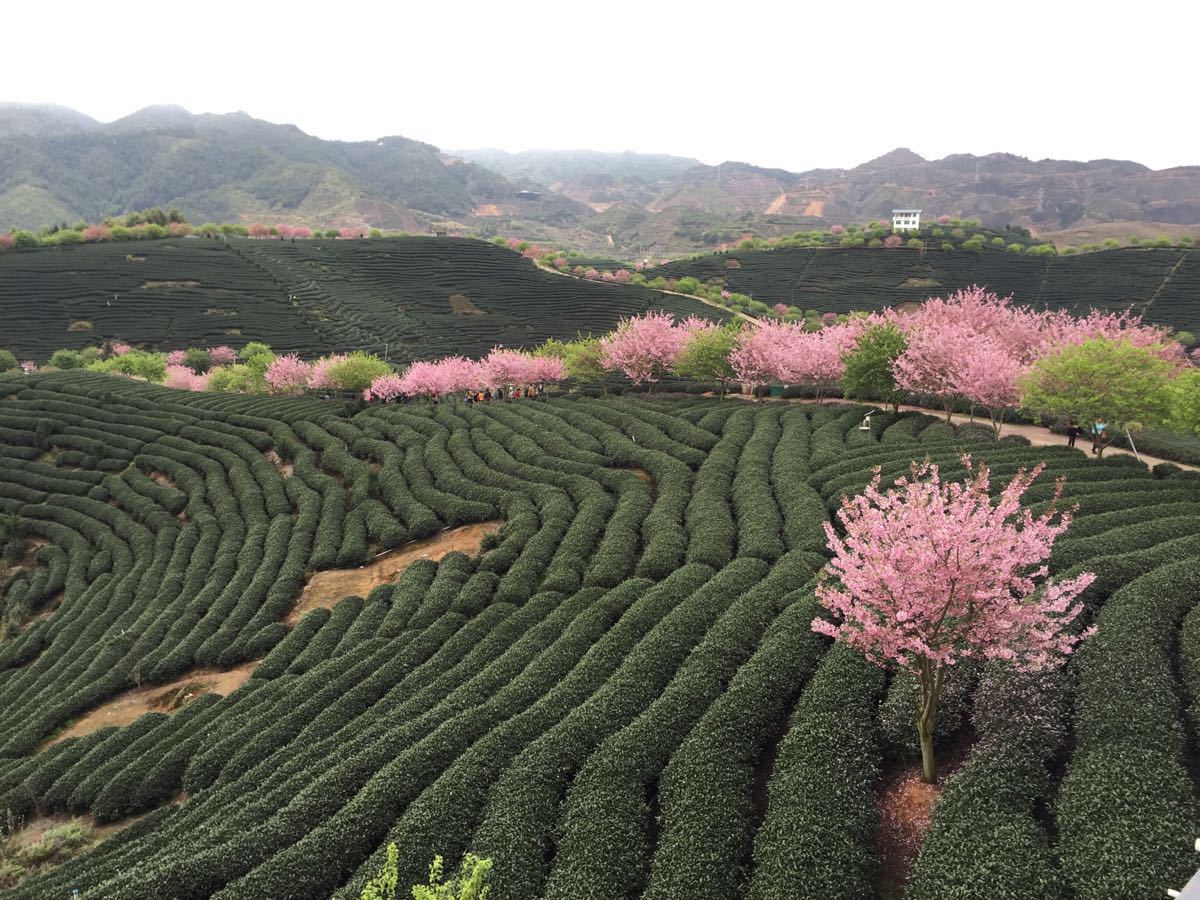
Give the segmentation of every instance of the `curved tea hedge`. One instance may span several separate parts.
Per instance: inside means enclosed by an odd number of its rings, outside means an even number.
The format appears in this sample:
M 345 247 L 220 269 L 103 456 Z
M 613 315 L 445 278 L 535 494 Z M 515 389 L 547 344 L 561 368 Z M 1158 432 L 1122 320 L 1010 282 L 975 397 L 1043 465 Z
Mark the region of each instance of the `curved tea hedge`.
M 475 852 L 493 859 L 493 896 L 505 900 L 535 897 L 864 897 L 876 891 L 876 791 L 905 749 L 897 731 L 909 685 L 813 632 L 815 577 L 826 559 L 822 526 L 842 496 L 927 456 L 955 473 L 964 447 L 990 463 L 997 483 L 1040 460 L 1065 479 L 1078 518 L 1051 560 L 1055 572 L 1095 571 L 1085 599 L 1097 633 L 1068 667 L 1031 679 L 991 665 L 963 684 L 938 740 L 974 740 L 963 766 L 950 778 L 908 885 L 915 897 L 1053 897 L 1142 897 L 1186 880 L 1198 818 L 1190 760 L 1200 704 L 1200 594 L 1193 561 L 1200 546 L 1200 483 L 1067 449 L 960 441 L 954 430 L 919 415 L 877 416 L 873 430 L 860 432 L 861 408 L 706 400 L 573 399 L 467 406 L 386 405 L 359 410 L 334 402 L 178 392 L 85 372 L 0 377 L 0 514 L 16 519 L 22 559 L 0 581 L 0 822 L 71 812 L 129 826 L 81 857 L 29 877 L 5 896 L 355 898 L 394 842 L 402 881 L 422 882 L 431 858 Z M 496 519 L 504 523 L 479 551 L 416 561 L 382 585 L 293 619 L 289 614 L 313 571 L 352 567 L 450 527 Z M 253 676 L 226 697 L 206 693 L 119 726 L 47 743 L 68 724 L 134 686 L 160 685 L 248 663 Z M 1029 494 L 1038 503 L 1053 491 L 1048 477 Z

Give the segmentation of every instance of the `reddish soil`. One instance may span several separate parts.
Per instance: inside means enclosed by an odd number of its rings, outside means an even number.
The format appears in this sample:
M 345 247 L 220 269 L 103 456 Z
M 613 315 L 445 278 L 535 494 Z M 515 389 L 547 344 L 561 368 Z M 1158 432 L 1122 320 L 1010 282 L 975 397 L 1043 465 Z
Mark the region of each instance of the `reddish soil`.
M 259 662 L 253 661 L 228 670 L 198 669 L 170 683 L 131 689 L 87 713 L 50 739 L 44 746 L 49 746 L 68 738 L 84 736 L 105 727 L 129 725 L 142 715 L 153 711 L 171 713 L 202 694 L 211 693 L 226 696 L 246 682 Z
M 309 610 L 319 607 L 331 608 L 344 598 L 353 595 L 366 597 L 374 587 L 394 581 L 411 563 L 423 559 L 437 561 L 454 550 L 477 556 L 483 538 L 499 529 L 503 522 L 494 520 L 445 530 L 429 538 L 413 542 L 380 555 L 364 566 L 352 569 L 337 569 L 318 572 L 310 577 L 297 602 L 285 619 L 286 625 L 295 625 Z
M 878 896 L 895 900 L 902 898 L 909 871 L 918 854 L 930 827 L 934 809 L 948 778 L 961 768 L 969 752 L 971 744 L 969 736 L 963 734 L 950 747 L 941 749 L 938 755 L 938 781 L 935 786 L 923 782 L 920 761 L 902 761 L 885 772 L 876 798 L 880 824 L 877 840 L 877 855 L 880 863 Z
M 150 479 L 160 486 L 172 488 L 178 490 L 178 487 L 169 476 L 164 473 L 157 471 L 151 471 L 146 474 Z

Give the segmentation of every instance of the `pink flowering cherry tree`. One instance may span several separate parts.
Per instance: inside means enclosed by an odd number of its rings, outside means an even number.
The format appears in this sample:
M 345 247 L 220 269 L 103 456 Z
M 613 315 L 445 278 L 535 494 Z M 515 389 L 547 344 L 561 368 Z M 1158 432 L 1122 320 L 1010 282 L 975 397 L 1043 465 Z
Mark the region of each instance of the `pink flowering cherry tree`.
M 402 376 L 393 373 L 377 377 L 368 388 L 364 390 L 364 399 L 369 402 L 376 400 L 386 402 L 394 399 L 403 394 L 404 381 Z
M 1095 579 L 1092 573 L 1045 584 L 1048 560 L 1056 538 L 1070 526 L 1071 512 L 1056 509 L 1064 485 L 1060 480 L 1053 502 L 1036 517 L 1020 500 L 1044 466 L 1018 472 L 993 500 L 987 466 L 973 467 L 969 456 L 962 458 L 968 474 L 964 482 L 943 482 L 937 465 L 913 463 L 910 476 L 897 479 L 891 488 L 882 491 L 880 470 L 862 494 L 844 499 L 838 514 L 843 533 L 824 523 L 833 559 L 827 564 L 815 593 L 831 616 L 814 619 L 813 630 L 846 641 L 879 666 L 893 666 L 914 673 L 921 687 L 917 724 L 924 780 L 935 784 L 937 775 L 933 743 L 934 723 L 943 688 L 955 664 L 967 659 L 1007 661 L 1024 670 L 1039 670 L 1058 664 L 1086 636 L 1069 628 L 1083 608 L 1076 598 Z
M 671 369 L 690 335 L 686 330 L 676 325 L 672 316 L 666 313 L 650 311 L 643 315 L 621 320 L 616 330 L 601 339 L 601 361 L 605 368 L 614 371 L 620 370 L 636 384 L 647 382 L 652 385 Z
M 212 366 L 223 366 L 230 365 L 236 362 L 237 358 L 237 353 L 233 348 L 226 345 L 219 345 L 208 349 L 210 364 Z
M 185 365 L 186 355 L 186 350 L 178 349 L 167 353 L 165 361 L 168 366 L 181 366 Z
M 758 320 L 740 333 L 735 347 L 728 357 L 736 379 L 757 391 L 762 387 L 773 382 L 789 382 L 794 371 L 798 345 L 802 332 L 798 327 L 778 320 Z
M 265 374 L 265 379 L 272 393 L 295 395 L 301 393 L 308 385 L 308 381 L 312 368 L 310 364 L 302 360 L 295 354 L 286 354 L 275 358 L 271 363 Z
M 974 406 L 980 406 L 988 411 L 995 437 L 999 438 L 1005 414 L 1008 410 L 1016 408 L 1020 402 L 1018 379 L 1027 368 L 995 340 L 979 339 L 960 348 L 960 358 L 954 367 L 955 390 Z

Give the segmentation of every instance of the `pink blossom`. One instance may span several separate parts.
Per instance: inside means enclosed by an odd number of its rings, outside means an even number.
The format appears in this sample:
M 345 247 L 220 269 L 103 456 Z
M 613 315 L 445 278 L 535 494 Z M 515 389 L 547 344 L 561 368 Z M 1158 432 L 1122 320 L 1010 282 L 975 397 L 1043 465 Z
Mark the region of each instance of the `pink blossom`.
M 936 220 L 939 225 L 945 225 L 951 223 L 952 217 L 946 214 L 943 214 L 938 216 Z
M 613 273 L 613 280 L 618 283 L 628 283 L 631 279 L 631 274 L 627 269 L 622 268 Z
M 732 296 L 732 292 L 727 289 L 723 289 L 720 294 L 721 298 L 727 300 Z
M 112 239 L 112 233 L 110 228 L 100 224 L 87 226 L 83 232 L 83 240 L 90 243 L 108 241 Z
M 594 268 L 588 268 L 584 274 L 587 279 L 592 280 L 596 280 L 600 278 L 600 273 Z
M 23 360 L 20 364 L 23 373 L 27 375 L 33 373 L 37 368 L 37 363 L 32 360 Z
M 772 308 L 776 316 L 783 319 L 789 312 L 789 307 L 783 303 L 777 303 Z
M 569 263 L 567 257 L 560 256 L 555 258 L 554 263 L 554 267 L 562 269 L 568 267 Z
M 374 380 L 370 386 L 364 390 L 364 399 L 369 402 L 374 400 L 389 401 L 403 394 L 403 377 L 393 373 L 380 376 Z
M 345 354 L 336 354 L 320 358 L 310 366 L 308 378 L 308 387 L 314 389 L 331 389 L 336 387 L 329 372 L 330 368 L 343 361 L 347 358 Z
M 111 354 L 114 356 L 122 356 L 132 351 L 133 347 L 129 344 L 124 342 L 113 342 L 111 349 Z
M 298 238 L 307 239 L 311 237 L 312 233 L 310 228 L 302 226 L 297 226 L 292 229 L 292 238 Z
M 615 282 L 615 276 L 613 272 L 609 271 L 604 271 L 601 275 L 601 280 L 610 283 Z
M 271 237 L 271 230 L 270 226 L 260 223 L 253 223 L 248 228 L 248 235 L 253 238 L 267 238 Z
M 294 353 L 275 357 L 265 373 L 265 379 L 270 388 L 272 393 L 289 394 L 300 394 L 307 386 L 311 368 L 310 364 L 302 360 Z
M 517 238 L 513 237 L 509 237 L 505 242 L 507 247 L 512 250 L 516 250 L 520 242 Z
M 730 364 L 738 380 L 755 388 L 774 382 L 789 382 L 802 331 L 795 325 L 777 320 L 759 320 L 742 330 L 736 346 L 729 356 Z
M 237 352 L 232 348 L 225 345 L 220 345 L 208 349 L 210 363 L 213 367 L 230 365 L 236 362 L 237 358 Z
M 827 327 L 837 323 L 837 314 L 832 312 L 826 312 L 821 315 L 820 320 L 823 326 Z
M 988 410 L 997 438 L 1000 432 L 1005 411 L 1018 406 L 1020 401 L 1018 379 L 1026 368 L 996 340 L 983 337 L 959 348 L 960 357 L 954 368 L 955 390 L 970 402 Z
M 175 364 L 169 364 L 166 369 L 165 379 L 163 383 L 165 387 L 184 390 L 199 391 L 205 390 L 207 383 L 207 375 L 198 374 L 189 367 Z
M 646 263 L 642 261 L 635 262 L 635 269 L 640 272 L 646 267 Z
M 903 238 L 899 235 L 893 234 L 885 238 L 883 242 L 884 249 L 897 249 L 903 246 L 904 242 Z
M 339 237 L 342 239 L 357 239 L 363 236 L 363 228 L 350 227 L 346 226 L 339 229 Z
M 1053 502 L 1038 516 L 1021 506 L 1021 498 L 1044 467 L 1019 471 L 993 500 L 986 465 L 975 469 L 969 456 L 962 457 L 968 475 L 963 483 L 943 482 L 937 465 L 913 463 L 909 475 L 882 492 L 880 469 L 862 495 L 845 498 L 838 513 L 842 533 L 827 522 L 823 525 L 834 556 L 822 573 L 815 595 L 832 616 L 814 619 L 812 629 L 845 642 L 879 665 L 909 670 L 920 680 L 922 691 L 917 725 L 927 783 L 937 780 L 933 749 L 933 725 L 944 680 L 955 664 L 965 659 L 1005 661 L 1020 669 L 1039 670 L 1059 664 L 1090 632 L 1079 634 L 1069 627 L 1083 609 L 1076 598 L 1096 577 L 1090 572 L 1040 588 L 1055 540 L 1070 525 L 1071 513 L 1055 509 L 1064 485 L 1060 480 Z
M 166 362 L 168 366 L 182 366 L 185 364 L 186 354 L 186 350 L 174 350 L 166 354 Z
M 636 384 L 646 381 L 652 383 L 658 380 L 674 363 L 687 340 L 687 332 L 676 326 L 673 317 L 665 313 L 652 311 L 640 316 L 621 320 L 616 330 L 600 340 L 602 364 L 609 370 L 620 370 Z
M 0 248 L 5 249 L 12 249 L 15 245 L 15 237 L 11 234 L 0 234 Z
M 835 224 L 829 229 L 831 234 L 836 235 L 842 235 L 845 231 L 845 227 L 840 224 Z

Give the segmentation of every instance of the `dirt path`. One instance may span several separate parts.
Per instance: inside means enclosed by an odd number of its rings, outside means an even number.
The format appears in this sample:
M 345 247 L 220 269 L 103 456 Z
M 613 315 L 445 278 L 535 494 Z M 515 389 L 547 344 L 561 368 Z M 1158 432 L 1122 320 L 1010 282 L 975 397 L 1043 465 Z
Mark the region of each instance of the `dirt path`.
M 754 322 L 760 321 L 748 314 L 699 296 L 664 289 L 648 288 L 663 294 L 685 297 L 704 304 L 747 321 Z M 562 272 L 556 269 L 534 263 L 541 270 L 565 277 L 581 280 L 588 280 L 567 272 Z M 610 283 L 601 281 L 592 283 Z M 649 285 L 638 285 L 645 287 Z
M 1004 424 L 1001 431 L 1001 436 L 1018 435 L 1025 437 L 1035 446 L 1068 446 L 1067 436 L 1055 434 L 1045 427 L 1025 424 Z M 1192 465 L 1165 459 L 1139 452 L 1140 460 L 1151 468 L 1161 463 L 1168 462 L 1187 470 L 1200 471 L 1200 466 Z M 916 412 L 928 414 L 944 421 L 945 411 L 902 404 L 900 410 L 906 412 Z M 1082 435 L 1077 441 L 1076 448 L 1090 457 L 1090 439 Z M 1115 454 L 1135 456 L 1133 452 L 1119 447 L 1109 446 L 1105 451 L 1106 458 Z M 956 413 L 951 415 L 951 423 L 958 425 L 967 424 L 972 421 L 969 416 Z M 819 403 L 813 398 L 790 398 L 782 402 L 792 403 L 813 404 Z M 726 396 L 749 400 L 754 399 L 749 395 L 730 393 Z M 975 416 L 975 423 L 989 424 L 988 419 Z M 780 402 L 777 400 L 769 400 L 763 402 Z
M 413 542 L 380 555 L 365 565 L 354 569 L 339 569 L 320 571 L 311 576 L 295 605 L 284 620 L 287 625 L 294 626 L 307 611 L 318 607 L 331 608 L 347 596 L 355 595 L 366 597 L 374 587 L 392 581 L 411 564 L 420 559 L 439 560 L 449 553 L 458 551 L 477 556 L 483 537 L 498 530 L 503 522 L 495 520 L 445 530 L 429 538 Z
M 73 737 L 81 737 L 108 726 L 127 726 L 146 713 L 154 711 L 168 713 L 174 712 L 202 694 L 211 693 L 226 696 L 246 682 L 258 664 L 257 659 L 228 670 L 208 669 L 197 669 L 178 679 L 169 683 L 131 689 L 85 714 L 46 742 L 43 748 Z

